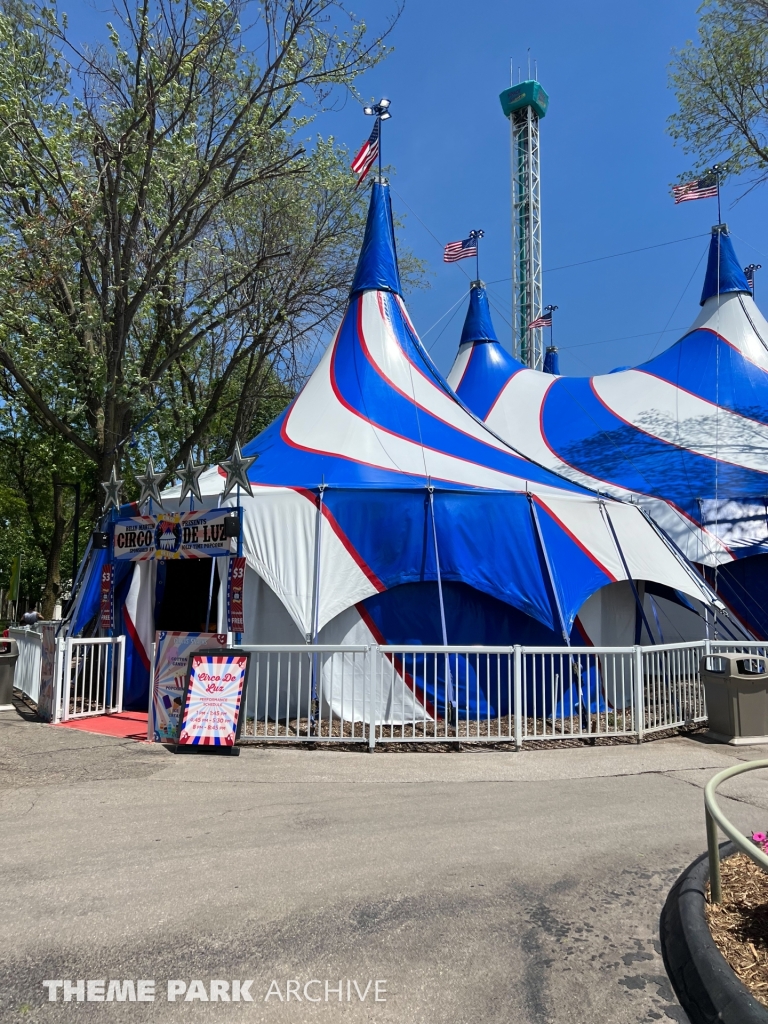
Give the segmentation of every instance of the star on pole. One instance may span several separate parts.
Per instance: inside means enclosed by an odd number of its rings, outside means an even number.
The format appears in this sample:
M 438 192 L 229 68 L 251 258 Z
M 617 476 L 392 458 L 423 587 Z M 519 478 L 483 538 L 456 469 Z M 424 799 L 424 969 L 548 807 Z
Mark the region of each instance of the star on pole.
M 152 458 L 150 457 L 143 475 L 137 475 L 136 479 L 139 483 L 141 487 L 141 491 L 138 505 L 142 505 L 147 498 L 151 498 L 162 509 L 162 502 L 160 494 L 160 485 L 165 477 L 165 473 L 155 472 Z
M 230 458 L 219 463 L 220 468 L 227 474 L 223 494 L 223 498 L 227 497 L 232 490 L 239 484 L 248 495 L 253 496 L 252 485 L 248 478 L 248 470 L 257 460 L 259 456 L 243 457 L 241 451 L 239 442 L 236 442 L 234 450 Z
M 119 493 L 124 481 L 117 478 L 114 464 L 111 470 L 111 474 L 109 480 L 100 484 L 105 491 L 106 496 L 103 508 L 105 512 L 113 507 L 119 511 L 120 505 L 120 500 Z
M 183 502 L 185 497 L 189 494 L 193 495 L 198 501 L 203 502 L 199 481 L 199 477 L 205 469 L 205 465 L 196 467 L 193 462 L 191 452 L 187 457 L 186 466 L 178 473 L 181 483 L 181 491 L 179 499 L 179 506 Z

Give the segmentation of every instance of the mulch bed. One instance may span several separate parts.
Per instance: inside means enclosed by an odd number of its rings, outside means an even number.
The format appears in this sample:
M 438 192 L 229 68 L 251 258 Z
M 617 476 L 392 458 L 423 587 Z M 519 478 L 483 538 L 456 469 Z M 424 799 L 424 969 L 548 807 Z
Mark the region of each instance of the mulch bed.
M 745 854 L 739 853 L 722 861 L 721 870 L 723 901 L 719 904 L 706 903 L 707 920 L 714 940 L 720 951 L 735 973 L 755 998 L 768 1007 L 768 874 Z

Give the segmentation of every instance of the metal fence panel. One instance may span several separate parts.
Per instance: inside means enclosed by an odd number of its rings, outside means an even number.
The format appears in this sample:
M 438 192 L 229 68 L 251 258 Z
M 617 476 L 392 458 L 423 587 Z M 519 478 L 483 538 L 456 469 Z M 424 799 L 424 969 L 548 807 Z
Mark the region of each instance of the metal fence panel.
M 19 627 L 11 627 L 9 631 L 9 638 L 16 641 L 18 649 L 18 659 L 15 666 L 13 686 L 35 704 L 39 701 L 41 677 L 42 643 L 42 633 L 31 628 Z
M 122 712 L 124 672 L 125 638 L 121 636 L 112 638 L 67 638 L 64 644 L 63 673 L 60 689 L 62 703 L 57 715 L 58 720 L 66 720 Z
M 707 641 L 647 647 L 476 647 L 401 645 L 361 646 L 262 645 L 241 647 L 252 652 L 242 740 L 288 741 L 393 743 L 445 743 L 450 742 L 513 743 L 517 749 L 538 741 L 631 737 L 641 740 L 645 734 L 704 722 L 707 717 L 698 663 L 709 646 Z
M 371 716 L 370 703 L 372 694 L 370 649 L 366 646 L 242 645 L 239 649 L 252 652 L 246 692 L 245 715 L 240 741 L 368 743 L 368 726 Z

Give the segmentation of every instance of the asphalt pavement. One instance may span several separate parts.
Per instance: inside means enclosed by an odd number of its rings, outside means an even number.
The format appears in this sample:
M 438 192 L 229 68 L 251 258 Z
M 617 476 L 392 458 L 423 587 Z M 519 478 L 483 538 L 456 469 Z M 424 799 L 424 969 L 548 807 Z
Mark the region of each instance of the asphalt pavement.
M 705 849 L 702 788 L 716 770 L 763 754 L 683 736 L 644 744 L 547 750 L 384 753 L 248 748 L 238 758 L 173 754 L 155 746 L 44 725 L 19 711 L 0 713 L 0 1015 L 1 1021 L 126 1021 L 373 1022 L 377 1024 L 619 1024 L 686 1019 L 667 981 L 659 951 L 658 918 L 665 896 L 681 870 Z M 743 829 L 768 830 L 768 781 L 754 776 L 729 783 L 723 807 Z

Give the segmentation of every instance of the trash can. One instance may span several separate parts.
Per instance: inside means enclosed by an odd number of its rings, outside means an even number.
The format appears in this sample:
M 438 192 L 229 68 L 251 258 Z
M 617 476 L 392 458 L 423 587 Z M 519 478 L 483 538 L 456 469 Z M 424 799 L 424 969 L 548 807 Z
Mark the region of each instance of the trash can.
M 12 702 L 15 667 L 18 659 L 18 648 L 15 640 L 3 639 L 0 642 L 0 710 L 13 710 L 14 706 Z
M 734 745 L 761 743 L 768 743 L 768 659 L 764 655 L 742 654 L 706 655 L 701 662 L 701 675 L 705 690 L 710 735 Z

